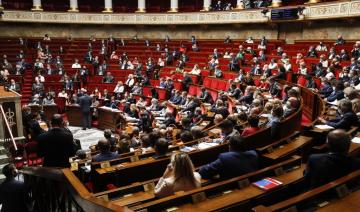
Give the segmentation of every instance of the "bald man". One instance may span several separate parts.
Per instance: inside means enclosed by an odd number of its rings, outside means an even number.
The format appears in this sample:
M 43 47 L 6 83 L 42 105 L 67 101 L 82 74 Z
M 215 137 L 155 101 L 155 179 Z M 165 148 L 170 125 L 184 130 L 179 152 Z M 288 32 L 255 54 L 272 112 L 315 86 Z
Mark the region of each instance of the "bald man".
M 306 169 L 304 175 L 308 183 L 312 187 L 317 187 L 337 179 L 350 173 L 356 170 L 360 169 L 360 158 L 353 158 L 347 155 L 349 150 L 351 141 L 349 135 L 348 136 L 345 130 L 337 129 L 330 132 L 327 137 L 327 144 L 329 149 L 329 153 L 319 154 L 314 154 L 309 157 Z

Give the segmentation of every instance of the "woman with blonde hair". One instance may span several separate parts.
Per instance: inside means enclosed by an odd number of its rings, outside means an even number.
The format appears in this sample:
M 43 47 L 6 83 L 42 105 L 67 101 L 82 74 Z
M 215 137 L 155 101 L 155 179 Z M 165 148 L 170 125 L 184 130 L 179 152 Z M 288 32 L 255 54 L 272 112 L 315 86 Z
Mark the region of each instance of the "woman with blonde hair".
M 201 186 L 201 178 L 200 174 L 194 171 L 194 167 L 192 161 L 186 153 L 181 152 L 175 154 L 171 156 L 171 161 L 168 165 L 166 170 L 163 175 L 159 180 L 154 190 L 156 196 L 162 198 L 173 194 L 178 191 L 188 191 L 197 188 Z

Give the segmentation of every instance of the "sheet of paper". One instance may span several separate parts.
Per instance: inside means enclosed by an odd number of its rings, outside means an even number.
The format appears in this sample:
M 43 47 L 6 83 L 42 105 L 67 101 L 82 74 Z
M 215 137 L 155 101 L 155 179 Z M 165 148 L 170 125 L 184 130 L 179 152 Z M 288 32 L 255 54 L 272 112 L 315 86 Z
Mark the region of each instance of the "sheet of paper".
M 316 128 L 324 130 L 328 130 L 335 129 L 331 126 L 327 125 L 315 125 L 315 129 Z
M 354 137 L 351 141 L 354 143 L 359 143 L 360 145 L 360 137 Z

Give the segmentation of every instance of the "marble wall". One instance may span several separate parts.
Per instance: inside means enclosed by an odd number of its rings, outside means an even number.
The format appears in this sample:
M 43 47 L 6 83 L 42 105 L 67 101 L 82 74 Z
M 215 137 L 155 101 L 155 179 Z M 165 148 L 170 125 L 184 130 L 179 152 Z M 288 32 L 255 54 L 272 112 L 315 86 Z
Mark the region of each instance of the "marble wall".
M 143 26 L 113 25 L 87 25 L 65 24 L 14 23 L 0 22 L 0 37 L 8 36 L 17 37 L 41 37 L 46 33 L 53 37 L 66 37 L 71 33 L 74 37 L 83 38 L 87 38 L 91 35 L 98 37 L 107 37 L 110 33 L 117 37 L 129 38 L 136 34 L 141 38 L 158 38 L 163 39 L 167 33 L 172 39 L 189 39 L 190 35 L 194 35 L 201 39 L 223 39 L 226 35 L 230 35 L 234 39 L 243 39 L 249 36 L 257 39 L 264 35 L 270 39 L 286 39 L 290 44 L 293 40 L 310 39 L 335 39 L 338 34 L 342 34 L 345 39 L 352 40 L 360 39 L 360 21 L 355 19 L 347 20 L 328 20 L 304 22 L 273 23 L 241 24 L 205 25 L 190 25 L 168 26 Z

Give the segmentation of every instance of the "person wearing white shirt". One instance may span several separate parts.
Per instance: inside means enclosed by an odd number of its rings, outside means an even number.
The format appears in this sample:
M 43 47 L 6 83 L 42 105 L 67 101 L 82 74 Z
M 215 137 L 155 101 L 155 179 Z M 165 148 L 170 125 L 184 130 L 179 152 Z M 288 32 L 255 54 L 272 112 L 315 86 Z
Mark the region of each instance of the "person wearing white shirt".
M 328 67 L 326 71 L 327 71 L 326 75 L 325 76 L 326 79 L 330 81 L 331 80 L 336 77 L 335 76 L 334 74 L 329 67 Z
M 318 61 L 322 64 L 323 68 L 327 68 L 328 66 L 328 61 L 323 53 L 321 56 L 320 54 L 320 61 Z
M 299 74 L 303 75 L 307 75 L 307 68 L 305 63 L 303 61 L 301 64 L 300 62 L 299 73 Z
M 81 67 L 80 63 L 79 65 L 79 60 L 77 59 L 76 58 L 74 63 L 73 63 L 71 68 L 76 69 L 80 69 Z
M 122 81 L 118 81 L 118 82 L 113 92 L 118 95 L 118 94 L 122 94 L 124 92 L 124 88 L 125 89 L 123 84 Z
M 287 60 L 284 65 L 285 71 L 288 72 L 292 70 L 292 66 L 289 60 Z
M 246 41 L 245 39 L 245 43 L 249 44 L 253 44 L 254 42 L 252 38 L 253 37 L 248 37 Z
M 326 45 L 323 44 L 323 42 L 319 42 L 321 43 L 316 47 L 316 51 L 327 51 L 327 49 Z
M 127 62 L 127 69 L 131 69 L 130 70 L 134 69 L 134 66 L 130 60 L 128 61 Z
M 278 68 L 278 64 L 276 63 L 275 59 L 271 59 L 270 64 L 269 62 L 268 68 L 271 70 L 277 69 Z
M 125 84 L 130 88 L 133 87 L 133 86 L 135 82 L 132 74 L 129 74 L 128 78 Z
M 62 90 L 62 92 L 58 93 L 58 97 L 61 98 L 69 99 L 68 98 L 68 94 L 64 91 L 66 90 Z
M 157 65 L 160 67 L 164 67 L 164 65 L 165 65 L 163 60 L 161 59 L 163 58 L 159 58 L 158 61 Z
M 42 83 L 46 82 L 45 81 L 44 75 L 43 77 L 39 72 L 39 75 L 35 77 L 35 82 L 37 78 L 41 83 Z
M 195 64 L 193 68 L 190 73 L 191 74 L 196 75 L 200 75 L 201 74 L 201 70 L 198 66 L 198 64 Z

